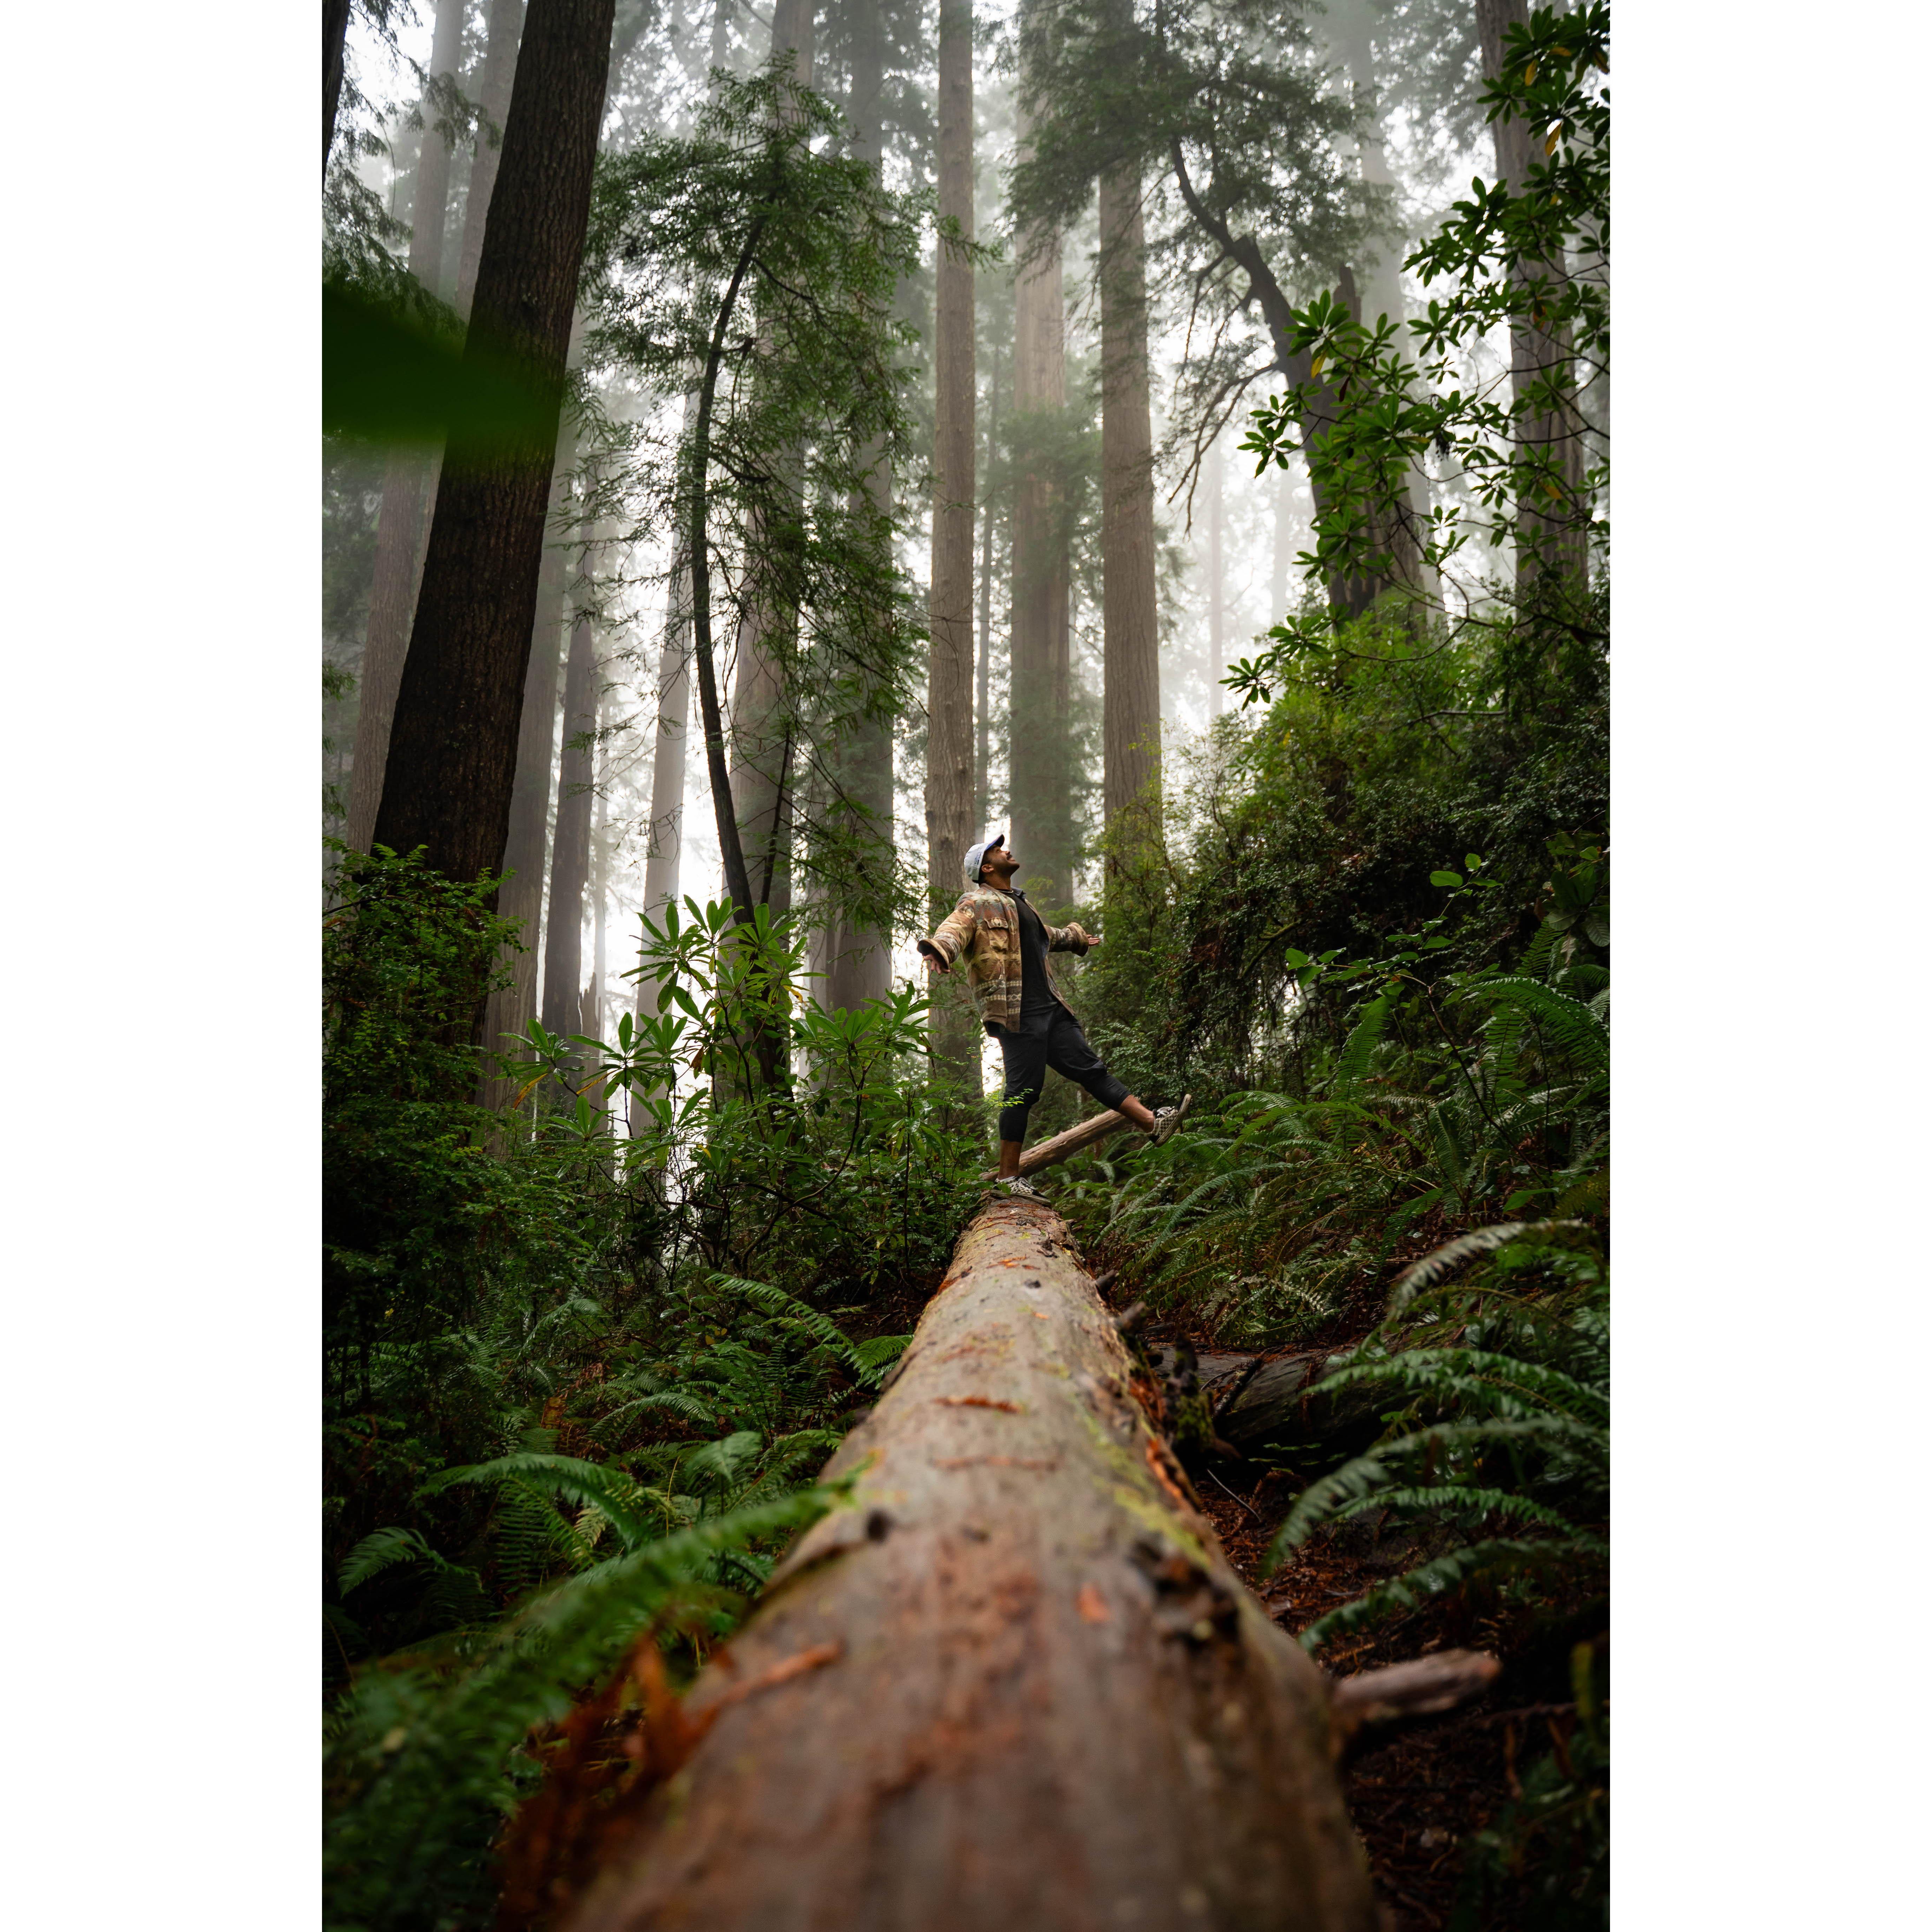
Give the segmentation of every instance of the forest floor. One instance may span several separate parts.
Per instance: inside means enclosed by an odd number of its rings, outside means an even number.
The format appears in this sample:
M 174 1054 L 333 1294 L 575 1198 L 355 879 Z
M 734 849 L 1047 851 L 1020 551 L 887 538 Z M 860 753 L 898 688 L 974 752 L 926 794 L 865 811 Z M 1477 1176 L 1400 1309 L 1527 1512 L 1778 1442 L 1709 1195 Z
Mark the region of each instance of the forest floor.
M 1576 1714 L 1568 1672 L 1570 1646 L 1595 1636 L 1604 1622 L 1600 1604 L 1547 1599 L 1538 1604 L 1473 1610 L 1466 1604 L 1437 1601 L 1326 1647 L 1319 1661 L 1331 1675 L 1342 1676 L 1445 1649 L 1468 1647 L 1495 1654 L 1504 1669 L 1486 1695 L 1453 1712 L 1402 1726 L 1352 1751 L 1343 1770 L 1345 1798 L 1396 1932 L 1444 1932 L 1457 1897 L 1466 1842 L 1521 1792 L 1519 1770 L 1552 1750 L 1564 1762 Z M 1297 1634 L 1325 1612 L 1437 1552 L 1386 1512 L 1372 1512 L 1318 1532 L 1270 1577 L 1262 1574 L 1267 1552 L 1300 1484 L 1279 1472 L 1245 1462 L 1209 1466 L 1196 1486 L 1232 1564 L 1290 1634 Z M 1189 1339 L 1202 1353 L 1203 1375 L 1250 1358 L 1215 1350 L 1210 1340 L 1169 1322 L 1143 1330 L 1151 1342 Z M 1358 1334 L 1346 1320 L 1322 1344 L 1340 1351 L 1372 1328 L 1375 1312 L 1364 1309 Z

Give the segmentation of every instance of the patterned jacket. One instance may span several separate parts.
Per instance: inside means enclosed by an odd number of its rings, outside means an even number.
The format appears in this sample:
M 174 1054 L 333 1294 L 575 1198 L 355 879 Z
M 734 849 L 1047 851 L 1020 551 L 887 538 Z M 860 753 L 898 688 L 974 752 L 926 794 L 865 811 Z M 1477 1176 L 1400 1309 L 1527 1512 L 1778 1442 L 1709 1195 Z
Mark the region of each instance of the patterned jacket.
M 963 956 L 966 959 L 970 991 L 982 1023 L 1016 1029 L 1019 1023 L 1022 994 L 1022 969 L 1018 901 L 1023 896 L 982 885 L 968 888 L 929 940 L 920 941 L 920 951 L 935 955 L 949 968 Z M 1076 922 L 1061 928 L 1046 925 L 1048 951 L 1066 951 L 1084 956 L 1093 938 Z M 1048 985 L 1055 998 L 1064 1001 L 1048 968 Z

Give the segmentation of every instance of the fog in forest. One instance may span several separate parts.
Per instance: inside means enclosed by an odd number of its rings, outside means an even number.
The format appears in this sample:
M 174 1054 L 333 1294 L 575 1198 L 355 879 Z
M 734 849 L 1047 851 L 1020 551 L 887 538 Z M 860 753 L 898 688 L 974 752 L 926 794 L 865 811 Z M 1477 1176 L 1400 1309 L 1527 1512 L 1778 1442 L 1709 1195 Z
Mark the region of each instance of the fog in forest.
M 550 772 L 511 836 L 535 983 L 521 1017 L 605 1037 L 634 996 L 620 975 L 634 958 L 639 910 L 672 892 L 705 904 L 724 896 L 718 838 L 696 730 L 686 642 L 665 652 L 676 545 L 664 520 L 618 491 L 596 523 L 568 506 L 587 500 L 592 435 L 566 421 L 526 701 L 548 707 Z M 1297 555 L 1310 547 L 1310 486 L 1298 458 L 1261 474 L 1240 444 L 1252 409 L 1277 387 L 1259 308 L 1228 300 L 1232 263 L 1216 261 L 1168 179 L 1144 181 L 1161 760 L 1169 794 L 1214 762 L 1215 737 L 1252 728 L 1220 679 L 1312 593 Z M 420 2 L 353 14 L 330 212 L 338 231 L 372 239 L 463 312 L 480 250 L 483 208 L 514 65 L 519 4 Z M 1424 298 L 1395 265 L 1491 156 L 1474 101 L 1480 84 L 1474 10 L 1430 0 L 1337 0 L 1326 9 L 1280 10 L 1294 40 L 1261 55 L 1314 76 L 1337 107 L 1337 130 L 1321 133 L 1334 220 L 1352 182 L 1369 188 L 1348 244 L 1364 316 L 1412 311 Z M 1016 231 L 1010 202 L 1022 56 L 1010 4 L 973 16 L 973 214 L 978 239 L 999 250 L 974 275 L 976 498 L 972 526 L 976 837 L 1012 816 L 1016 512 L 1028 520 L 1016 442 Z M 1021 850 L 1051 904 L 1086 903 L 1097 890 L 1104 682 L 1098 220 L 1091 196 L 1059 234 L 1060 441 L 1064 714 L 1048 758 L 1064 761 L 1063 852 Z M 373 457 L 336 444 L 325 463 L 325 828 L 366 842 L 379 787 L 355 768 L 367 639 L 386 624 L 391 653 L 408 629 L 407 546 L 425 538 L 422 457 Z M 712 64 L 745 76 L 772 56 L 774 23 L 742 3 L 638 4 L 620 4 L 600 146 L 608 157 L 657 135 L 687 133 L 703 108 Z M 849 112 L 856 80 L 878 103 L 878 158 L 888 187 L 928 187 L 934 181 L 935 13 L 883 0 L 841 0 L 804 22 L 812 86 Z M 916 327 L 916 473 L 897 477 L 896 558 L 922 602 L 932 577 L 932 239 L 919 272 L 901 279 L 896 306 Z M 892 845 L 915 898 L 926 847 L 924 717 L 902 716 L 892 736 Z M 585 399 L 595 416 L 660 442 L 676 435 L 680 403 L 606 366 Z M 726 624 L 718 659 L 727 712 L 744 683 L 734 627 Z M 1282 279 L 1298 300 L 1329 278 L 1288 252 Z M 890 979 L 915 975 L 910 921 L 891 932 Z M 1466 596 L 1496 563 L 1479 542 L 1458 562 Z M 1252 8 L 1229 16 L 1251 41 L 1275 16 Z M 428 233 L 418 200 L 427 192 L 441 206 L 440 231 Z M 1417 484 L 1444 497 L 1457 489 L 1417 463 Z M 528 750 L 519 752 L 519 787 L 530 793 Z M 534 748 L 543 726 L 526 717 L 524 744 Z M 529 892 L 532 858 L 544 874 L 541 896 Z M 796 38 L 798 8 L 775 17 Z

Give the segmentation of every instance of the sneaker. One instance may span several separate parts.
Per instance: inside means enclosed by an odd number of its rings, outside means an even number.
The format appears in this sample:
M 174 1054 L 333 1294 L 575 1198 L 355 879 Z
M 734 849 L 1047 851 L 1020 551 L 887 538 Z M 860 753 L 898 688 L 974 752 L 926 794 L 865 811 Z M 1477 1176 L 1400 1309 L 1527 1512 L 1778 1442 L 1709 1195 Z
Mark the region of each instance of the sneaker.
M 1000 1182 L 998 1185 L 1010 1196 L 1024 1200 L 1044 1203 L 1048 1198 L 1025 1178 L 1017 1176 Z
M 1182 1124 L 1180 1108 L 1172 1106 L 1165 1106 L 1153 1111 L 1154 1126 L 1148 1137 L 1150 1144 L 1160 1144 L 1171 1137 Z

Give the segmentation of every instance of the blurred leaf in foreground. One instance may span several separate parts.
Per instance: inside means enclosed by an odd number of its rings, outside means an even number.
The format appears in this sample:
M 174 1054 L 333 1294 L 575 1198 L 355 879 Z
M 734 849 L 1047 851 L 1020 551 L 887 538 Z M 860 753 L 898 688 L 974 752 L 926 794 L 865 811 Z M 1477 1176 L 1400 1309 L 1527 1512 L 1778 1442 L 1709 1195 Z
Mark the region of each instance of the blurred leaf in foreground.
M 464 354 L 462 328 L 454 316 L 425 296 L 416 302 L 338 280 L 324 281 L 322 290 L 322 430 L 328 435 L 376 445 L 436 446 L 453 432 L 473 449 L 501 446 L 507 451 L 543 436 L 554 422 L 558 398 L 514 367 Z

